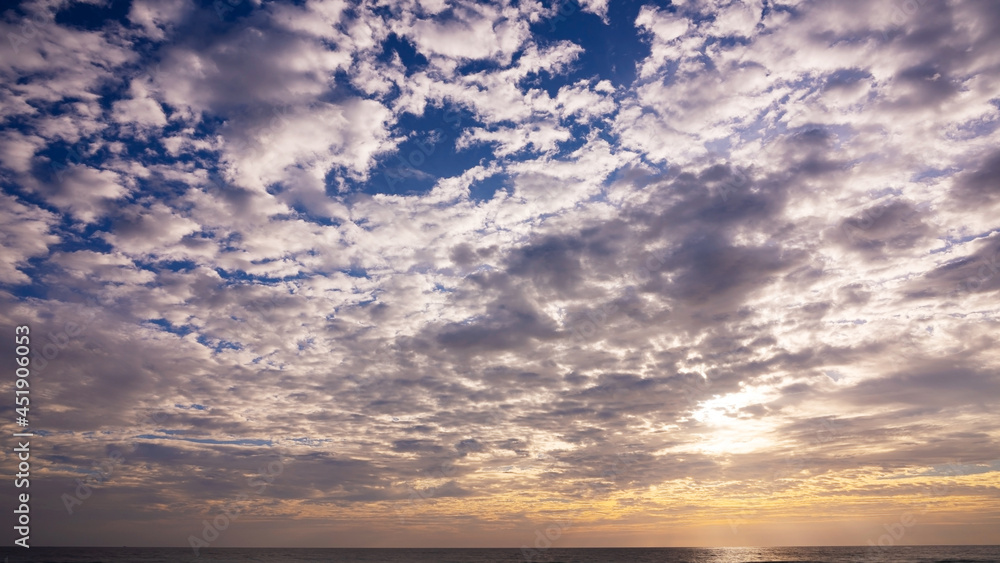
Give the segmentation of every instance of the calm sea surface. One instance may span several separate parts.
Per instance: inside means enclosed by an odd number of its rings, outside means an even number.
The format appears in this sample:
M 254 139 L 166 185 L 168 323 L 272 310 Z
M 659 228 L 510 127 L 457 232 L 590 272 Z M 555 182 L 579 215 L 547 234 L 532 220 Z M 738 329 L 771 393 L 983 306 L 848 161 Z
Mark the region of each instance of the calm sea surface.
M 815 562 L 833 563 L 867 561 L 874 563 L 933 562 L 963 563 L 968 562 L 1000 562 L 1000 546 L 902 546 L 889 548 L 841 547 L 719 548 L 553 548 L 543 551 L 523 552 L 519 549 L 231 549 L 224 548 L 204 549 L 196 559 L 192 550 L 185 548 L 0 548 L 0 556 L 9 558 L 9 562 L 87 563 L 164 562 L 228 563 L 260 562 L 275 563 L 320 562 L 413 563 L 479 563 L 536 561 L 540 562 L 593 563 L 616 562 L 657 563 Z

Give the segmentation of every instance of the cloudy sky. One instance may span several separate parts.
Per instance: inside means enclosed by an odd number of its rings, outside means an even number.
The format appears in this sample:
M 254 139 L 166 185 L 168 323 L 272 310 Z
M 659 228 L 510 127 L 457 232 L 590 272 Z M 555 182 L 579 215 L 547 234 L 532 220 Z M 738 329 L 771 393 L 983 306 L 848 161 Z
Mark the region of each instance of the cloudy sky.
M 901 543 L 1000 543 L 1000 352 L 997 347 L 1000 282 L 1000 5 L 990 0 L 753 0 L 473 2 L 462 0 L 263 1 L 259 0 L 28 0 L 0 12 L 0 319 L 8 343 L 0 348 L 3 365 L 12 366 L 14 326 L 30 324 L 35 355 L 31 387 L 32 545 L 186 545 L 227 510 L 238 515 L 211 546 L 534 546 L 539 531 L 561 529 L 553 545 L 865 545 L 911 514 Z M 11 369 L 2 408 L 6 427 L 15 429 Z M 13 479 L 4 479 L 0 494 L 13 498 Z M 14 455 L 5 445 L 3 461 L 13 475 Z

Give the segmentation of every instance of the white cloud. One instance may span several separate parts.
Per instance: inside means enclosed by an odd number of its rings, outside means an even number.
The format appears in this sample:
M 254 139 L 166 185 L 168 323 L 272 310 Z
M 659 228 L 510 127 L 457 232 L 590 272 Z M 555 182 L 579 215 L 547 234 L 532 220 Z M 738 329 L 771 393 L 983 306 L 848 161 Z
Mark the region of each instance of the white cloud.
M 0 139 L 0 159 L 12 181 L 60 210 L 61 216 L 3 194 L 3 284 L 39 283 L 51 297 L 19 299 L 5 293 L 0 318 L 100 319 L 60 352 L 64 372 L 47 380 L 49 421 L 63 454 L 78 459 L 131 432 L 84 439 L 75 432 L 106 430 L 118 413 L 145 406 L 166 412 L 164 427 L 211 439 L 283 437 L 273 445 L 291 460 L 281 492 L 262 511 L 272 518 L 328 518 L 335 511 L 381 525 L 404 491 L 397 485 L 442 460 L 458 464 L 451 490 L 493 502 L 493 491 L 608 499 L 639 495 L 650 512 L 629 513 L 653 527 L 656 512 L 680 501 L 721 514 L 717 497 L 766 499 L 760 486 L 794 448 L 811 466 L 772 484 L 796 489 L 797 498 L 891 498 L 877 477 L 975 451 L 974 462 L 997 459 L 996 424 L 982 398 L 996 396 L 997 244 L 997 57 L 985 3 L 927 3 L 919 17 L 899 23 L 870 2 L 802 2 L 793 18 L 776 5 L 757 32 L 758 3 L 679 1 L 677 14 L 645 6 L 634 23 L 651 52 L 640 62 L 634 85 L 566 75 L 591 63 L 594 44 L 535 40 L 527 23 L 551 16 L 537 3 L 477 6 L 429 1 L 346 8 L 342 2 L 256 5 L 230 32 L 194 38 L 180 13 L 136 2 L 130 21 L 160 43 L 152 72 L 121 71 L 133 57 L 119 43 L 135 29 L 44 34 L 64 60 L 46 69 L 26 45 L 24 62 L 3 58 L 5 110 L 25 121 Z M 430 192 L 388 196 L 353 189 L 400 141 L 418 135 L 399 126 L 429 105 L 467 110 L 476 121 L 456 126 L 457 148 L 489 149 L 488 156 L 462 170 L 456 157 Z M 257 462 L 254 451 L 146 438 L 132 456 L 146 469 L 129 482 L 184 517 L 211 511 L 189 477 L 192 466 L 223 481 Z M 51 182 L 33 172 L 54 139 L 77 144 L 85 159 Z M 87 247 L 49 252 L 65 217 L 88 223 L 109 220 Z M 108 484 L 86 508 L 146 517 L 127 486 Z M 393 29 L 433 62 L 413 69 L 381 48 Z M 625 449 L 640 451 L 633 478 L 608 479 L 603 462 Z M 468 511 L 441 493 L 439 529 L 452 536 L 468 524 L 446 515 Z M 99 64 L 86 75 L 66 64 L 74 40 Z M 97 100 L 104 80 L 130 89 L 124 99 Z M 846 428 L 819 445 L 812 437 L 828 418 Z M 497 515 L 544 518 L 543 508 L 521 505 Z M 336 461 L 312 444 L 336 440 Z M 582 7 L 606 16 L 609 4 L 587 1 Z M 95 351 L 128 350 L 113 363 Z M 289 499 L 312 498 L 307 516 Z M 489 187 L 496 196 L 471 199 L 471 190 Z M 47 483 L 70 473 L 52 466 Z M 508 479 L 545 472 L 551 480 Z M 78 303 L 90 296 L 105 299 L 100 307 Z M 50 101 L 70 113 L 50 116 Z M 89 231 L 72 224 L 73 242 Z M 162 139 L 144 136 L 166 124 Z
M 141 127 L 162 127 L 168 122 L 158 102 L 149 96 L 148 85 L 135 79 L 130 83 L 129 94 L 130 98 L 113 103 L 113 119 L 118 122 L 128 124 L 135 124 Z
M 112 231 L 105 234 L 104 238 L 117 249 L 128 255 L 142 257 L 153 254 L 162 259 L 169 257 L 177 259 L 187 258 L 181 239 L 199 230 L 200 225 L 178 214 L 162 203 L 156 202 L 147 209 L 129 209 L 125 215 L 117 218 Z
M 552 153 L 557 150 L 559 144 L 571 139 L 570 132 L 553 123 L 539 122 L 532 124 L 523 123 L 516 127 L 500 128 L 494 131 L 490 131 L 480 128 L 467 129 L 457 141 L 455 146 L 460 150 L 466 148 L 476 143 L 495 143 L 494 154 L 499 157 L 508 156 L 529 148 L 534 151 L 544 153 Z
M 58 172 L 54 183 L 39 186 L 39 190 L 47 201 L 85 223 L 91 223 L 102 217 L 110 210 L 113 201 L 127 194 L 128 190 L 122 184 L 119 175 L 113 171 L 97 169 L 81 164 L 73 164 Z
M 33 159 L 37 151 L 45 144 L 44 139 L 34 135 L 24 135 L 15 131 L 6 131 L 0 139 L 0 162 L 4 166 L 19 174 L 23 174 L 30 171 Z
M 410 23 L 397 26 L 394 31 L 413 40 L 419 51 L 433 58 L 442 57 L 453 60 L 492 59 L 504 64 L 509 64 L 515 51 L 520 48 L 529 35 L 528 22 L 521 19 L 516 9 L 510 7 L 468 3 L 453 7 L 453 17 L 443 21 L 431 19 L 416 19 Z M 454 63 L 441 63 L 450 66 Z
M 608 10 L 609 0 L 581 0 L 580 4 L 584 11 L 596 14 L 606 23 L 608 23 Z
M 391 115 L 385 107 L 372 100 L 352 99 L 339 104 L 320 103 L 312 107 L 292 109 L 271 119 L 254 122 L 233 123 L 225 131 L 227 141 L 224 151 L 224 161 L 228 163 L 230 176 L 243 186 L 261 189 L 294 173 L 290 168 L 296 166 L 324 172 L 335 166 L 343 168 L 352 175 L 364 177 L 374 161 L 374 157 L 390 148 L 388 126 Z
M 60 267 L 72 277 L 83 279 L 89 279 L 95 282 L 117 284 L 142 284 L 151 282 L 156 278 L 152 272 L 139 269 L 130 259 L 120 253 L 102 253 L 86 250 L 70 252 L 58 252 L 53 254 L 51 262 Z
M 0 269 L 0 283 L 11 284 L 29 284 L 32 280 L 22 271 L 28 259 L 47 255 L 49 247 L 59 242 L 60 238 L 51 232 L 58 221 L 58 217 L 52 213 L 36 207 L 23 204 L 9 194 L 0 194 L 0 248 L 4 255 Z
M 162 1 L 142 0 L 137 0 L 131 4 L 128 16 L 130 22 L 141 27 L 148 38 L 155 41 L 163 41 L 171 27 L 186 15 L 191 12 L 193 7 L 189 0 L 166 0 Z

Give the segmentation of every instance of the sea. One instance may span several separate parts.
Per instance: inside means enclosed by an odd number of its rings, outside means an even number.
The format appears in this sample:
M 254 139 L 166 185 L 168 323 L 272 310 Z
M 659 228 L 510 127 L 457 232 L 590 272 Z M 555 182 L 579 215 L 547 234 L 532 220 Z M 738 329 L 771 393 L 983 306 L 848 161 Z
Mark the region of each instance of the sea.
M 752 548 L 555 548 L 540 550 L 497 548 L 456 549 L 412 548 L 381 549 L 377 548 L 208 548 L 200 550 L 197 557 L 190 548 L 76 548 L 62 547 L 0 548 L 0 554 L 6 563 L 121 563 L 132 562 L 151 563 L 174 562 L 207 563 L 236 563 L 259 562 L 264 563 L 335 562 L 382 563 L 506 563 L 523 562 L 603 563 L 614 562 L 641 563 L 673 563 L 808 562 L 840 563 L 855 562 L 888 563 L 943 563 L 1000 562 L 1000 546 L 896 546 L 892 547 L 788 547 Z

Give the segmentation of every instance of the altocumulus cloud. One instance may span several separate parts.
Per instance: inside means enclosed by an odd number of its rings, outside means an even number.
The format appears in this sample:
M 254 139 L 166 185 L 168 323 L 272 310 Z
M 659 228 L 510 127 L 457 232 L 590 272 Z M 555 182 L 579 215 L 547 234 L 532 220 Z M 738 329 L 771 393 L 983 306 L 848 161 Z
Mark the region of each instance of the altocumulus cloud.
M 37 542 L 46 543 L 184 545 L 203 518 L 218 514 L 260 468 L 280 459 L 283 469 L 218 545 L 522 545 L 538 527 L 573 513 L 567 544 L 863 543 L 930 484 L 948 479 L 947 497 L 927 504 L 925 538 L 936 543 L 997 542 L 998 375 L 1000 39 L 1000 5 L 985 1 L 686 0 L 670 4 L 424 1 L 191 2 L 27 0 L 0 14 L 0 217 L 0 317 L 6 327 L 29 323 L 39 343 L 56 340 L 32 384 L 32 425 L 45 433 L 37 450 Z M 59 497 L 114 451 L 124 458 L 71 516 Z M 968 470 L 941 475 L 950 462 Z

